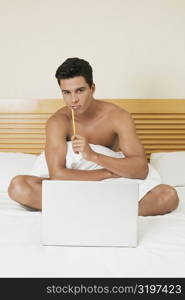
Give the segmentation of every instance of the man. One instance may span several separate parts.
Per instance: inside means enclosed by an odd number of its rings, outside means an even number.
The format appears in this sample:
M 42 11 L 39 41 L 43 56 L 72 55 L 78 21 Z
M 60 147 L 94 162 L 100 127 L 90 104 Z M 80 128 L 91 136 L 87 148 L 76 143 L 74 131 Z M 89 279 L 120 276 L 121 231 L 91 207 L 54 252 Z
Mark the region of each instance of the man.
M 133 120 L 130 114 L 126 111 L 113 104 L 94 99 L 95 84 L 93 82 L 92 69 L 89 63 L 83 59 L 75 58 L 69 58 L 58 68 L 55 75 L 62 92 L 66 106 L 60 109 L 49 118 L 46 125 L 46 139 L 45 154 L 49 172 L 49 176 L 48 180 L 84 180 L 97 181 L 110 178 L 126 177 L 136 179 L 145 179 L 148 173 L 148 166 L 143 146 L 137 137 Z M 163 184 L 159 184 L 146 193 L 139 203 L 139 215 L 145 216 L 150 215 L 165 214 L 175 209 L 178 205 L 178 197 L 174 188 L 168 185 Z M 13 178 L 8 189 L 9 195 L 12 199 L 26 206 L 42 210 L 41 193 L 42 180 L 47 178 L 27 175 L 19 175 Z M 78 154 L 80 151 L 84 159 L 94 162 L 102 167 L 102 169 L 94 170 L 77 170 L 66 168 L 67 141 L 72 141 L 73 151 Z M 113 150 L 120 148 L 125 157 L 119 159 L 100 154 L 92 150 L 89 144 L 93 144 L 105 146 Z M 77 135 L 73 135 L 72 108 L 75 113 L 75 120 Z

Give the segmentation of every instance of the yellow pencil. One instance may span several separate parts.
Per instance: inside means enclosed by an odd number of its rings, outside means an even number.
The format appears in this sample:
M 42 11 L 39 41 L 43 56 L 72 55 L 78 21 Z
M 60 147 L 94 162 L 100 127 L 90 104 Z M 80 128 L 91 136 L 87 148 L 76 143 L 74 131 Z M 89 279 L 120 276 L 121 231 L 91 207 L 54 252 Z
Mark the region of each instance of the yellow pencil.
M 72 109 L 71 108 L 72 112 L 72 117 L 73 131 L 74 136 L 76 134 L 76 130 L 74 116 L 74 110 Z

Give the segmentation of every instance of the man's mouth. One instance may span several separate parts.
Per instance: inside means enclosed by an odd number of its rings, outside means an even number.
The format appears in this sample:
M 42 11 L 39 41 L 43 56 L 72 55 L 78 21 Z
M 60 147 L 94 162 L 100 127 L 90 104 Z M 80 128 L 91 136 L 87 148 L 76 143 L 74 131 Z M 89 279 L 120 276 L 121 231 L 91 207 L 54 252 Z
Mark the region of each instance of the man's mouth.
M 71 106 L 71 109 L 77 110 L 78 109 L 82 106 L 78 105 L 75 105 L 77 106 Z

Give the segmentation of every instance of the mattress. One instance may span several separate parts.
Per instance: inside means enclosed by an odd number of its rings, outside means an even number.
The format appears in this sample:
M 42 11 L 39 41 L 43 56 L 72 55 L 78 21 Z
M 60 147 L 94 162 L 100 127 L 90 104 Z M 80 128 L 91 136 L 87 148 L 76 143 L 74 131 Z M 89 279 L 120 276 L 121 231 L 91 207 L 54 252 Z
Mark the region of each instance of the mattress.
M 138 247 L 134 248 L 94 247 L 78 247 L 44 246 L 41 243 L 41 213 L 25 208 L 11 200 L 6 193 L 0 193 L 0 277 L 123 277 L 185 277 L 185 187 L 178 187 L 177 189 L 180 199 L 179 207 L 170 214 L 148 217 L 139 217 L 139 238 Z

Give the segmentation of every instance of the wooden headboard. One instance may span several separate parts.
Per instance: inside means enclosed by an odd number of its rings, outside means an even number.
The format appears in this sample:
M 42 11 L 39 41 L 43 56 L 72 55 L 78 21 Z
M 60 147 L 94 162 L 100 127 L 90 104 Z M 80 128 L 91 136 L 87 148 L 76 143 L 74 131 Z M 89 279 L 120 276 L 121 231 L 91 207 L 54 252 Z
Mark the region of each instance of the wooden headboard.
M 151 152 L 176 151 L 185 151 L 185 99 L 111 99 L 107 100 L 103 99 L 102 100 L 114 103 L 130 112 L 135 122 L 137 133 L 144 147 L 148 160 Z M 33 100 L 15 99 L 0 99 L 0 152 L 18 152 L 38 154 L 44 149 L 45 139 L 45 125 L 46 121 L 53 113 L 64 105 L 63 100 L 59 99 L 38 99 Z

